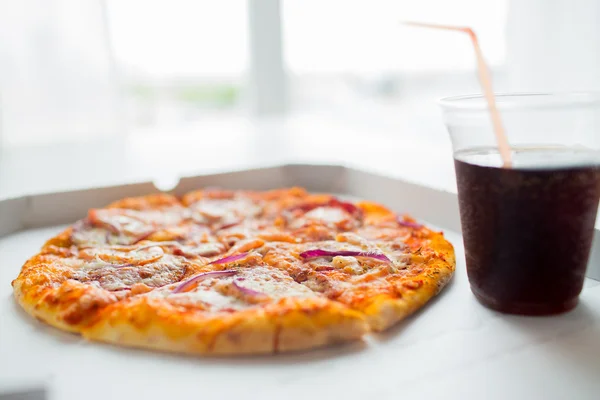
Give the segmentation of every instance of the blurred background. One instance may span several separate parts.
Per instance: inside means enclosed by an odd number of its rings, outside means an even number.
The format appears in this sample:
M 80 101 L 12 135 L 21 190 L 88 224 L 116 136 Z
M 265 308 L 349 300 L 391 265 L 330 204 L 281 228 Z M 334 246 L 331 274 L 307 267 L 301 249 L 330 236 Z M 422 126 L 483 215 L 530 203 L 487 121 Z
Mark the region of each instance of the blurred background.
M 471 42 L 462 34 L 404 27 L 398 21 L 407 20 L 472 26 L 479 36 L 484 54 L 492 69 L 495 91 L 600 90 L 600 2 L 593 0 L 421 0 L 319 0 L 0 0 L 0 196 L 21 192 L 75 187 L 85 180 L 97 184 L 109 182 L 109 176 L 125 179 L 155 178 L 169 166 L 172 175 L 218 166 L 237 167 L 284 160 L 327 161 L 360 157 L 363 153 L 376 154 L 385 148 L 394 165 L 402 165 L 398 159 L 414 157 L 450 160 L 449 144 L 435 101 L 442 96 L 480 92 Z M 435 170 L 413 176 L 417 181 L 437 176 Z M 31 169 L 31 163 L 43 163 L 44 168 Z

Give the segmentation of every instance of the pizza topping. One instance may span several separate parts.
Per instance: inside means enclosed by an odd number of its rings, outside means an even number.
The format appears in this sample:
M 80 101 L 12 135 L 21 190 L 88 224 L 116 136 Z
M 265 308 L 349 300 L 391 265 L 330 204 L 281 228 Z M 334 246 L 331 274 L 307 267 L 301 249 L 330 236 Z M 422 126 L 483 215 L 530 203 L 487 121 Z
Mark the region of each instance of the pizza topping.
M 240 297 L 244 300 L 253 302 L 260 301 L 264 301 L 266 297 L 276 300 L 285 297 L 311 297 L 316 294 L 308 288 L 294 281 L 290 276 L 279 270 L 274 270 L 264 266 L 260 266 L 252 269 L 245 269 L 240 271 L 240 274 L 229 282 L 223 281 L 217 285 L 217 289 L 222 291 L 227 294 Z
M 347 213 L 337 208 L 327 207 L 319 207 L 305 214 L 304 217 L 310 220 L 318 220 L 327 223 L 336 224 L 341 222 L 348 218 Z
M 342 270 L 347 273 L 354 274 L 359 274 L 363 272 L 363 267 L 360 265 L 355 257 L 347 256 L 335 256 L 332 260 L 332 265 L 336 268 Z
M 214 271 L 202 273 L 191 278 L 178 285 L 173 291 L 172 293 L 180 293 L 185 292 L 191 289 L 200 282 L 207 279 L 224 277 L 233 276 L 239 272 L 235 270 L 225 270 L 223 271 Z
M 88 214 L 88 220 L 91 225 L 105 229 L 114 235 L 120 235 L 123 233 L 130 237 L 133 241 L 137 240 L 152 233 L 155 229 L 151 224 L 144 220 L 139 211 L 133 210 L 106 209 L 101 210 L 91 209 Z
M 263 293 L 243 286 L 241 284 L 234 280 L 232 283 L 233 286 L 243 294 L 247 296 L 256 297 L 263 297 L 267 296 Z
M 172 257 L 165 257 L 159 261 L 142 265 L 126 264 L 118 264 L 108 263 L 99 259 L 83 263 L 79 268 L 73 272 L 73 279 L 83 282 L 90 282 L 110 291 L 130 289 L 133 285 L 141 283 L 149 287 L 155 288 L 167 285 L 177 281 L 181 279 L 185 272 L 186 266 Z
M 294 246 L 288 243 L 268 243 L 258 251 L 263 255 L 262 261 L 275 268 L 286 271 L 297 282 L 303 282 L 311 271 L 310 267 L 298 259 L 294 254 L 296 251 Z
M 143 265 L 160 260 L 164 255 L 164 251 L 159 247 L 155 245 L 150 245 L 131 250 L 126 248 L 88 248 L 84 249 L 79 252 L 79 257 L 85 260 L 94 261 L 92 260 L 103 261 L 107 263 Z
M 193 218 L 196 222 L 203 223 L 219 222 L 224 223 L 232 223 L 237 222 L 236 214 L 234 212 L 231 200 L 226 200 L 204 199 L 194 204 L 193 207 L 194 211 Z
M 264 241 L 260 239 L 247 239 L 237 242 L 230 250 L 230 252 L 246 252 L 257 249 L 263 246 L 264 245 Z
M 267 230 L 271 227 L 263 221 L 257 220 L 245 220 L 244 222 L 225 229 L 220 229 L 216 234 L 219 240 L 223 243 L 229 246 L 239 246 L 241 241 L 252 241 L 256 237 L 258 233 Z
M 111 208 L 107 209 L 91 209 L 88 213 L 88 217 L 74 225 L 71 237 L 75 244 L 82 247 L 103 245 L 107 244 L 112 245 L 118 244 L 127 245 L 136 243 L 148 237 L 161 228 L 177 224 L 187 217 L 187 210 L 181 207 L 170 207 L 157 210 L 136 210 Z
M 298 242 L 297 238 L 289 233 L 285 233 L 277 230 L 273 230 L 269 232 L 267 229 L 257 233 L 258 237 L 264 241 L 275 242 L 281 242 L 294 243 Z
M 344 228 L 347 226 L 351 229 L 352 220 L 346 212 L 337 208 L 327 207 L 318 207 L 306 213 L 301 217 L 291 220 L 289 224 L 289 228 L 296 229 L 316 223 L 320 223 L 328 226 Z
M 314 267 L 314 270 L 317 271 L 321 272 L 322 271 L 331 271 L 336 270 L 336 268 L 332 266 L 320 265 L 318 265 Z M 306 280 L 305 278 L 304 280 Z
M 274 225 L 273 221 L 252 219 L 253 220 L 246 220 L 231 227 L 220 229 L 216 234 L 220 241 L 230 246 L 236 246 L 241 241 L 256 238 L 266 241 L 280 241 L 293 243 L 296 242 L 296 237 L 290 233 L 285 231 Z
M 315 250 L 310 250 L 300 253 L 300 257 L 306 260 L 309 259 L 321 257 L 349 256 L 354 257 L 365 257 L 387 262 L 392 262 L 385 254 L 380 253 L 376 253 L 356 251 L 331 251 L 320 249 L 313 249 Z
M 107 239 L 108 244 L 131 244 L 136 243 L 150 236 L 157 230 L 164 227 L 176 225 L 188 217 L 189 211 L 182 207 L 167 207 L 157 210 L 134 210 L 113 208 L 103 209 L 93 209 L 89 211 L 87 221 L 93 227 L 105 229 L 108 232 Z
M 347 282 L 331 279 L 325 274 L 317 272 L 314 272 L 308 276 L 308 277 L 302 284 L 311 290 L 322 294 L 331 299 L 334 299 L 338 297 L 347 289 L 351 287 L 351 283 Z
M 416 229 L 420 229 L 424 226 L 420 224 L 410 220 L 405 217 L 397 217 L 397 222 L 400 226 L 405 227 Z
M 216 239 L 211 235 L 211 231 L 209 227 L 195 224 L 190 222 L 186 222 L 176 226 L 170 226 L 156 231 L 149 237 L 153 241 L 158 242 L 177 241 L 183 244 L 195 244 L 212 242 Z
M 74 244 L 78 246 L 102 246 L 109 242 L 111 234 L 104 229 L 91 226 L 86 220 L 81 220 L 73 225 L 71 233 L 71 239 Z
M 130 293 L 133 295 L 143 294 L 149 292 L 153 290 L 153 288 L 143 283 L 137 283 L 132 285 L 130 289 Z
M 237 221 L 221 225 L 216 227 L 215 229 L 220 230 L 222 230 L 229 229 L 242 223 L 241 219 Z
M 250 218 L 259 216 L 262 211 L 262 207 L 252 200 L 246 197 L 240 196 L 232 199 L 224 198 L 205 198 L 196 202 L 191 205 L 192 213 L 192 218 L 199 223 L 214 225 L 216 228 L 221 229 L 225 226 L 232 226 L 238 224 L 242 218 Z
M 388 276 L 394 272 L 391 264 L 390 266 L 375 268 L 371 269 L 365 273 L 361 275 L 354 277 L 354 282 L 370 282 L 372 285 L 374 281 L 378 281 Z
M 240 254 L 232 255 L 210 262 L 209 264 L 215 265 L 231 263 L 231 262 L 240 260 L 248 256 L 249 253 L 242 253 Z
M 128 263 L 122 263 L 120 264 L 112 263 L 99 259 L 95 259 L 85 263 L 81 265 L 81 269 L 84 270 L 93 270 L 103 268 L 120 268 L 129 267 L 133 265 L 134 264 Z
M 362 211 L 352 203 L 340 201 L 338 198 L 333 198 L 326 202 L 316 203 L 308 203 L 297 205 L 288 210 L 300 210 L 306 213 L 317 208 L 323 207 L 338 208 L 353 216 L 358 218 L 362 217 Z
M 219 254 L 225 251 L 225 247 L 219 243 L 205 243 L 191 246 L 182 246 L 176 247 L 177 252 L 175 254 L 184 256 L 189 257 L 194 257 L 198 256 L 205 257 L 211 257 Z
M 197 256 L 208 257 L 217 255 L 223 252 L 225 249 L 223 245 L 215 242 L 203 243 L 196 245 L 184 245 L 175 241 L 167 241 L 163 242 L 156 242 L 139 247 L 134 251 L 138 252 L 142 250 L 154 248 L 169 247 L 174 248 L 173 254 L 192 258 Z
M 325 226 L 314 224 L 296 230 L 291 233 L 296 237 L 302 242 L 309 242 L 330 240 L 334 238 L 334 232 L 329 228 Z
M 137 247 L 132 251 L 136 252 L 140 252 L 149 249 L 158 248 L 162 250 L 161 248 L 164 247 L 174 246 L 178 246 L 181 244 L 180 243 L 172 241 L 167 241 L 163 242 L 155 242 L 143 245 L 144 246 Z
M 342 243 L 346 242 L 360 247 L 363 249 L 370 249 L 373 247 L 370 241 L 360 236 L 355 233 L 349 232 L 344 232 L 336 235 L 335 240 Z
M 314 297 L 315 293 L 307 287 L 297 283 L 288 274 L 262 266 L 251 269 L 217 271 L 202 273 L 184 282 L 170 292 L 160 291 L 151 295 L 158 296 L 172 296 L 168 298 L 181 304 L 200 303 L 210 311 L 222 311 L 232 309 L 241 309 L 289 297 Z
M 138 250 L 134 250 L 129 253 L 131 257 L 132 262 L 138 265 L 144 265 L 153 262 L 157 261 L 164 256 L 164 252 L 161 247 L 155 246 L 142 250 L 143 251 Z
M 360 225 L 363 218 L 362 210 L 351 203 L 343 202 L 335 198 L 333 198 L 325 202 L 316 202 L 301 204 L 287 209 L 282 212 L 282 216 L 287 220 L 288 227 L 291 229 L 298 229 L 318 224 L 341 230 L 350 230 Z

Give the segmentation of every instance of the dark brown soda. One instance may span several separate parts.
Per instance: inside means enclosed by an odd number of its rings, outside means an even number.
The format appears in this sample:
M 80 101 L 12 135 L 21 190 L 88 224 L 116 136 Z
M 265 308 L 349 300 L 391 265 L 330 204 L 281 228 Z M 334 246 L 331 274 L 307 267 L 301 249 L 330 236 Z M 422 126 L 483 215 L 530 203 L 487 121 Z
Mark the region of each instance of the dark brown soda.
M 592 240 L 600 193 L 600 172 L 595 153 L 565 148 L 532 148 L 513 151 L 514 168 L 500 168 L 500 156 L 492 149 L 459 153 L 454 156 L 468 276 L 474 296 L 485 305 L 502 312 L 530 315 L 543 315 L 564 312 L 576 306 L 582 288 Z

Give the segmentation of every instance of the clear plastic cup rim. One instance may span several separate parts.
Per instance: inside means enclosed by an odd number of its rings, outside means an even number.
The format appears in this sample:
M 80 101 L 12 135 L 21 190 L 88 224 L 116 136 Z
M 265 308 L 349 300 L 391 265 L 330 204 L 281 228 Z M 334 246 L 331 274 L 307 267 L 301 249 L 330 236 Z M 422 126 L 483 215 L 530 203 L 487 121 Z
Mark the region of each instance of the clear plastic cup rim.
M 495 93 L 496 103 L 499 110 L 504 111 L 538 110 L 556 108 L 560 108 L 564 109 L 571 108 L 600 107 L 600 91 L 589 91 L 585 92 L 527 92 L 505 93 Z M 486 111 L 488 107 L 485 97 L 481 94 L 470 94 L 466 95 L 443 97 L 436 102 L 445 111 L 458 111 L 462 112 L 477 111 Z

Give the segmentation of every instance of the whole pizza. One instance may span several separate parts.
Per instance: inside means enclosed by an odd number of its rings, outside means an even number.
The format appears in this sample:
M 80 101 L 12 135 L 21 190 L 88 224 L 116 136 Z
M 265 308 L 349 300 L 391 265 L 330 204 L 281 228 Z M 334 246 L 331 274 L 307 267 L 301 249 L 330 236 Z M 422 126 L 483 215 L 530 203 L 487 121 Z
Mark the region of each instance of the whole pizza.
M 87 216 L 47 242 L 39 253 L 25 263 L 19 275 L 12 283 L 17 301 L 31 315 L 60 329 L 78 333 L 91 340 L 114 343 L 120 345 L 194 354 L 232 354 L 273 353 L 313 348 L 346 341 L 358 340 L 370 331 L 384 330 L 420 308 L 443 288 L 454 272 L 455 260 L 452 245 L 439 233 L 373 202 L 347 202 L 331 195 L 309 193 L 300 187 L 262 192 L 208 189 L 191 192 L 180 198 L 165 194 L 123 199 L 101 209 L 90 209 Z

